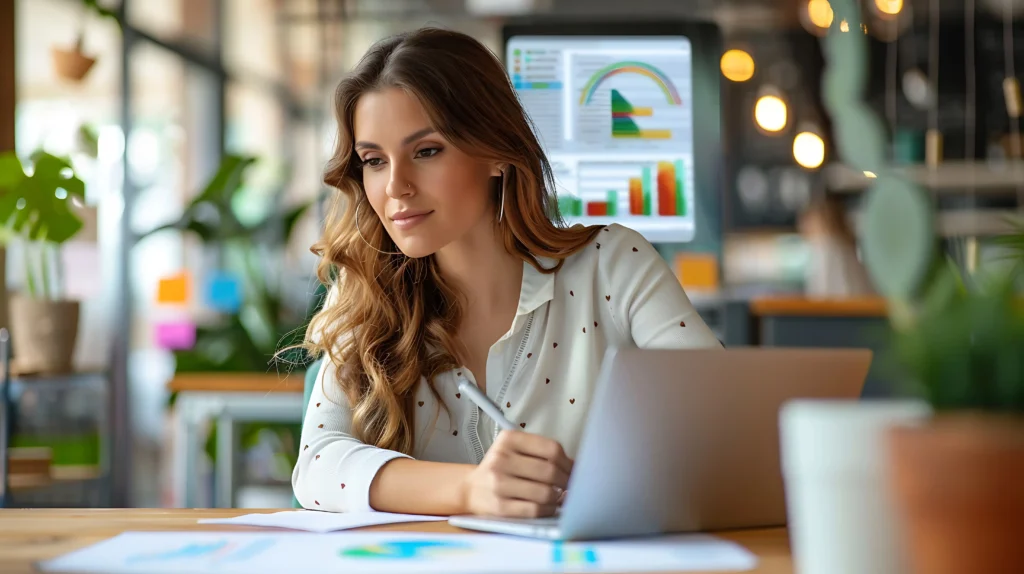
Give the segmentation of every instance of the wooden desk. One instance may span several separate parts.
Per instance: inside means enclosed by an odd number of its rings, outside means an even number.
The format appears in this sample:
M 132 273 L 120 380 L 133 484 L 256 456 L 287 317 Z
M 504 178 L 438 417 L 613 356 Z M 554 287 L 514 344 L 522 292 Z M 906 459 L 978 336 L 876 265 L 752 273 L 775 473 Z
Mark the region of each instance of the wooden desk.
M 257 512 L 273 512 L 277 510 L 225 509 L 86 509 L 82 510 L 46 509 L 0 509 L 0 572 L 10 574 L 35 572 L 33 564 L 101 541 L 126 531 L 230 531 L 261 530 L 254 527 L 206 525 L 196 524 L 199 518 L 222 518 Z M 785 528 L 719 533 L 722 538 L 736 541 L 757 555 L 759 560 L 757 568 L 751 572 L 758 574 L 794 574 Z M 465 532 L 442 523 L 426 523 L 391 525 L 371 528 L 376 530 L 433 532 L 446 533 Z

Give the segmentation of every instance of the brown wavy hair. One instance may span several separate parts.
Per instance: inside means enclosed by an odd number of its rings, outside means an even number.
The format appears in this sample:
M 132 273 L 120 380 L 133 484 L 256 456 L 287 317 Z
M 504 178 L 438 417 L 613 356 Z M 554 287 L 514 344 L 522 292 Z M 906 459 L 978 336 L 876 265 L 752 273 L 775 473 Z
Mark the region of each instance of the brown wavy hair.
M 434 377 L 459 365 L 460 348 L 454 336 L 463 317 L 462 297 L 440 273 L 434 255 L 414 259 L 401 254 L 366 199 L 358 158 L 354 151 L 353 114 L 361 95 L 395 86 L 415 96 L 424 107 L 434 129 L 461 150 L 483 160 L 506 163 L 503 181 L 492 177 L 496 227 L 506 249 L 546 274 L 560 269 L 564 258 L 582 249 L 601 229 L 597 226 L 566 227 L 559 216 L 550 166 L 500 61 L 486 47 L 467 35 L 442 29 L 426 28 L 380 41 L 365 54 L 354 70 L 341 81 L 333 97 L 339 132 L 336 147 L 325 168 L 324 183 L 337 189 L 322 237 L 310 249 L 320 257 L 317 273 L 330 292 L 322 309 L 312 319 L 305 345 L 314 355 L 324 355 L 337 366 L 337 382 L 352 407 L 354 434 L 366 444 L 410 454 L 413 447 L 412 400 L 417 382 L 424 375 L 431 391 L 444 405 L 433 383 Z M 504 214 L 499 223 L 496 211 L 504 185 Z M 558 264 L 546 269 L 537 257 L 553 258 Z

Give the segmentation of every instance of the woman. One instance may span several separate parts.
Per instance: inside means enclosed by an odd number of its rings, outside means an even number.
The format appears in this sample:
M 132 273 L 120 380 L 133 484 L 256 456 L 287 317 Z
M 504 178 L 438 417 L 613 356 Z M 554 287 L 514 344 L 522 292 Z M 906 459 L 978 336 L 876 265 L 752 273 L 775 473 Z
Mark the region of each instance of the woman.
M 805 277 L 805 292 L 809 297 L 818 298 L 866 297 L 876 294 L 866 269 L 858 257 L 857 238 L 847 221 L 842 202 L 835 196 L 822 191 L 814 196 L 805 211 L 801 214 L 798 227 L 809 248 L 810 258 Z
M 608 347 L 636 345 L 651 348 L 720 347 L 657 252 L 638 234 L 621 226 L 565 228 L 550 221 L 557 211 L 550 168 L 499 60 L 469 36 L 443 30 L 424 29 L 375 44 L 337 89 L 335 100 L 339 132 L 337 147 L 326 168 L 325 182 L 341 191 L 321 240 L 312 248 L 321 258 L 318 275 L 331 288 L 327 302 L 310 324 L 309 348 L 325 355 L 303 426 L 300 453 L 292 478 L 296 498 L 305 508 L 333 511 L 369 510 L 438 515 L 469 513 L 526 517 L 553 515 L 566 487 L 600 363 Z M 457 390 L 462 377 L 477 385 L 523 430 L 503 433 Z

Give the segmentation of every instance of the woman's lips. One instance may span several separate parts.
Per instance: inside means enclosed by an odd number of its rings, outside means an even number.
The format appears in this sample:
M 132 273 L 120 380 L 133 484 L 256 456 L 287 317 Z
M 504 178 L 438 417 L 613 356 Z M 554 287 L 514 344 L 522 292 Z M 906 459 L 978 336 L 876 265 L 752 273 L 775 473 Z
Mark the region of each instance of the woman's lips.
M 429 212 L 412 215 L 397 215 L 392 220 L 394 226 L 400 229 L 406 230 L 416 226 L 423 222 L 428 217 L 434 212 L 431 211 Z

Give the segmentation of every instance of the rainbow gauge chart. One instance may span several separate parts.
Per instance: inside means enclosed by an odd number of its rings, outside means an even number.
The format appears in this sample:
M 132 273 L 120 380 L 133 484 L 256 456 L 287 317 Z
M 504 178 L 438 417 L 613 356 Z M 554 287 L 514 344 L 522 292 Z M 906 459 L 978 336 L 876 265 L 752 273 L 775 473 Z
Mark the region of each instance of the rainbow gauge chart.
M 599 224 L 618 223 L 635 229 L 653 242 L 683 242 L 692 240 L 696 232 L 693 148 L 692 61 L 690 41 L 683 37 L 586 37 L 526 36 L 510 38 L 506 60 L 513 83 L 533 123 L 553 167 L 560 213 L 567 223 Z

